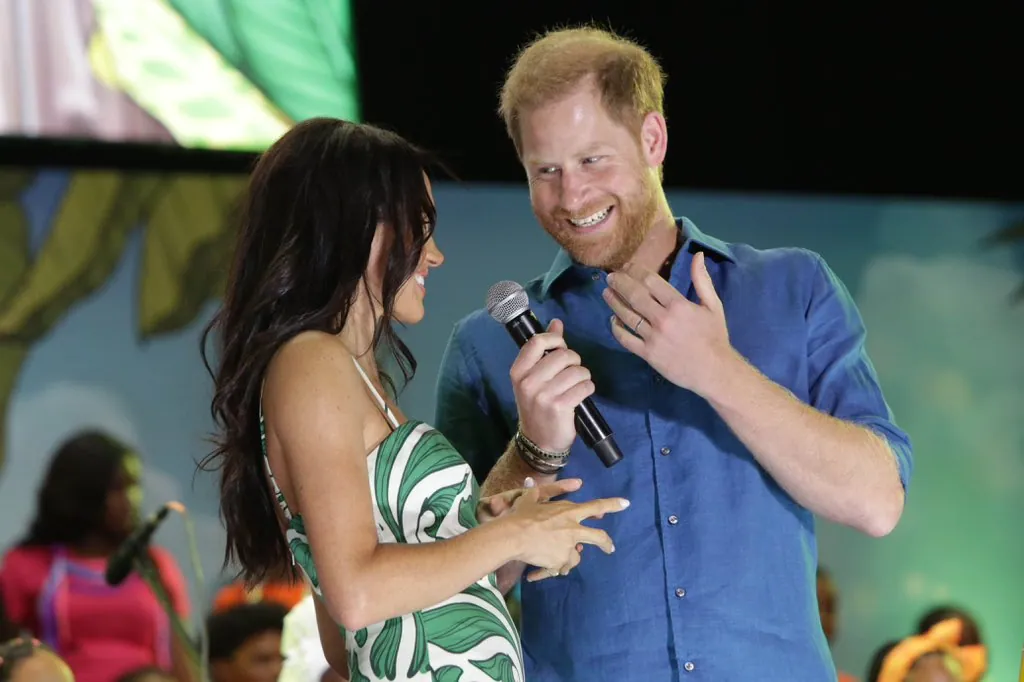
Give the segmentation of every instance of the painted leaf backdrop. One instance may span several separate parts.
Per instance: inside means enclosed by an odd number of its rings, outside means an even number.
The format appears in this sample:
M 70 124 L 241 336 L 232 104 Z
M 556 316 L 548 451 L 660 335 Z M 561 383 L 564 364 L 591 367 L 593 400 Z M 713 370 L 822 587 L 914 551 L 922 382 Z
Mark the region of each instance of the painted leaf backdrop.
M 139 222 L 161 181 L 156 175 L 97 172 L 75 172 L 52 223 L 48 236 L 31 268 L 14 293 L 5 300 L 0 316 L 0 339 L 16 339 L 31 342 L 42 336 L 73 304 L 86 297 L 106 282 L 122 256 L 129 233 Z
M 92 0 L 97 22 L 97 30 L 90 43 L 90 63 L 97 79 L 114 89 L 121 90 L 162 124 L 180 144 L 184 146 L 262 150 L 291 126 L 286 115 L 280 112 L 257 86 L 203 37 L 195 32 L 184 18 L 163 0 L 130 0 L 131 11 L 127 11 L 124 0 Z
M 171 4 L 197 33 L 202 36 L 272 101 L 277 107 L 294 121 L 326 115 L 352 120 L 359 120 L 357 72 L 353 46 L 353 31 L 348 0 L 169 0 Z
M 986 241 L 989 245 L 996 246 L 1009 246 L 1018 248 L 1018 267 L 1024 267 L 1024 218 L 992 234 Z M 1024 282 L 1014 291 L 1014 300 L 1018 302 L 1024 302 Z
M 30 267 L 29 234 L 27 220 L 20 202 L 21 194 L 34 178 L 34 173 L 16 170 L 1 170 L 0 175 L 0 310 L 15 291 Z M 22 365 L 30 347 L 29 341 L 15 338 L 0 341 L 0 468 L 5 460 L 7 406 Z
M 170 178 L 162 187 L 149 215 L 143 248 L 139 302 L 139 330 L 143 338 L 181 328 L 194 320 L 204 304 L 220 294 L 224 286 L 234 242 L 232 211 L 245 182 L 245 177 L 225 176 L 182 175 Z

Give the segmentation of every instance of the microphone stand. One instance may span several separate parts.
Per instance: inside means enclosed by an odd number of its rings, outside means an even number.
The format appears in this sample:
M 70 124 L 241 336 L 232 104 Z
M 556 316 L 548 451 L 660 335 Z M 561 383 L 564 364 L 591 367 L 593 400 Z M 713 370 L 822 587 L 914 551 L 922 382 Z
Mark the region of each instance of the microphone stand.
M 172 628 L 172 640 L 171 644 L 172 658 L 176 649 L 180 647 L 184 650 L 195 682 L 209 682 L 208 672 L 193 641 L 185 627 L 179 615 L 174 609 L 157 569 L 150 556 L 148 545 L 136 555 L 133 564 L 134 568 L 152 590 L 157 599 L 168 618 Z

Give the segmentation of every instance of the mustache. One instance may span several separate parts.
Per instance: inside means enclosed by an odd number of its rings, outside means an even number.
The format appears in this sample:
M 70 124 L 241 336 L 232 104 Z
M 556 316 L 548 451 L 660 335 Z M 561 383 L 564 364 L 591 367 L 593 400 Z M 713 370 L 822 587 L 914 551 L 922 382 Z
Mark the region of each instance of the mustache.
M 597 203 L 583 209 L 572 212 L 560 209 L 556 211 L 554 215 L 557 219 L 580 220 L 587 218 L 599 212 L 613 208 L 616 205 L 613 203 Z

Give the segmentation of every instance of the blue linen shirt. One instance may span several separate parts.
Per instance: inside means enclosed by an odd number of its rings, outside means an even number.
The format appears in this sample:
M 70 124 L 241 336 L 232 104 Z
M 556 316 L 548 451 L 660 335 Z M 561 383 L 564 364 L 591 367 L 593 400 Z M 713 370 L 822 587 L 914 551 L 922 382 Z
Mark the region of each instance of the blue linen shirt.
M 609 470 L 577 439 L 563 477 L 582 477 L 584 488 L 567 499 L 621 496 L 631 499 L 631 508 L 588 524 L 606 529 L 617 547 L 612 556 L 587 547 L 579 566 L 567 576 L 522 584 L 522 635 L 527 679 L 533 682 L 651 682 L 689 681 L 830 682 L 837 678 L 817 609 L 815 572 L 817 561 L 814 517 L 775 482 L 705 400 L 669 382 L 617 343 L 610 330 L 610 309 L 600 296 L 607 282 L 603 271 L 578 265 L 562 250 L 547 274 L 526 284 L 534 313 L 545 326 L 554 316 L 564 321 L 566 339 L 593 374 L 597 389 L 594 400 L 613 430 L 625 458 Z M 848 292 L 818 254 L 795 248 L 761 250 L 708 237 L 685 218 L 677 220 L 685 241 L 671 269 L 670 283 L 696 302 L 690 275 L 693 254 L 701 250 L 724 308 L 732 345 L 765 375 L 824 413 L 872 429 L 890 443 L 905 490 L 913 467 L 909 437 L 896 426 L 864 348 L 865 326 Z M 505 329 L 481 309 L 457 323 L 444 357 L 438 384 L 435 423 L 470 463 L 482 481 L 515 432 L 518 419 L 508 371 L 519 350 Z

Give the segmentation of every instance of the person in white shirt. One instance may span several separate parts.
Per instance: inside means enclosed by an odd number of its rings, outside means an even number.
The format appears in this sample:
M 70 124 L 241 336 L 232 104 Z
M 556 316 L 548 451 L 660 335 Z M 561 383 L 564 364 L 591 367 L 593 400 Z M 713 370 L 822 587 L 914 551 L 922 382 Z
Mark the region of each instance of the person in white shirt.
M 341 676 L 329 666 L 322 649 L 317 625 L 313 594 L 309 594 L 291 609 L 285 618 L 281 641 L 281 652 L 284 662 L 277 682 L 348 682 L 346 678 Z

